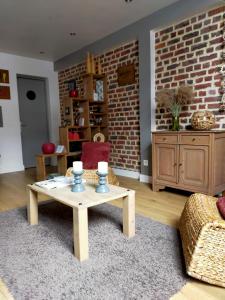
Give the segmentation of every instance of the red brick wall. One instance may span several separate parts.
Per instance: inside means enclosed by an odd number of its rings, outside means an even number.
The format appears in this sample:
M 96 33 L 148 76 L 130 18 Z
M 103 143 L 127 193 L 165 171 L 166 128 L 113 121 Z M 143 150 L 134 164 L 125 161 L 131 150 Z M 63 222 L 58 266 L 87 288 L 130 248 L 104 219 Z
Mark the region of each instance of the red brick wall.
M 221 57 L 223 42 L 222 36 L 224 23 L 224 15 L 225 7 L 220 7 L 192 17 L 183 21 L 156 32 L 156 58 L 156 92 L 163 88 L 175 88 L 184 84 L 192 84 L 195 92 L 194 103 L 183 108 L 181 115 L 181 124 L 184 129 L 190 123 L 190 119 L 194 111 L 207 109 L 213 112 L 216 116 L 217 128 L 225 128 L 224 120 L 225 114 L 218 111 L 221 95 L 221 74 L 220 76 L 218 65 L 222 63 Z M 171 122 L 170 114 L 161 108 L 156 110 L 156 125 L 157 129 L 169 129 Z
M 139 171 L 140 167 L 140 140 L 139 117 L 139 94 L 138 71 L 138 41 L 134 41 L 105 52 L 99 55 L 103 73 L 107 74 L 108 82 L 109 119 L 109 140 L 112 144 L 111 159 L 110 163 L 112 167 L 121 168 L 134 171 Z M 76 79 L 78 84 L 82 87 L 82 75 L 84 75 L 86 71 L 84 62 L 59 72 L 58 79 L 59 77 L 60 102 L 62 107 L 62 100 L 64 96 L 68 95 L 67 86 L 64 82 L 71 79 Z M 119 87 L 117 83 L 117 67 L 134 62 L 135 66 L 135 72 L 136 82 L 135 84 Z M 62 109 L 61 110 L 61 117 L 62 115 Z

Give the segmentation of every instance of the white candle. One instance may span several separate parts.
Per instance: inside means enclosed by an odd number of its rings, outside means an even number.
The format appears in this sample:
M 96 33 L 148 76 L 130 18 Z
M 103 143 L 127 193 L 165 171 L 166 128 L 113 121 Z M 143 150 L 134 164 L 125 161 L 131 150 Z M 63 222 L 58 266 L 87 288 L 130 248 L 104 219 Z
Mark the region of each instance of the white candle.
M 73 171 L 76 172 L 82 172 L 83 168 L 83 162 L 81 161 L 74 161 L 73 164 Z
M 107 174 L 108 172 L 108 162 L 105 162 L 101 161 L 103 162 L 98 162 L 98 172 L 102 174 Z

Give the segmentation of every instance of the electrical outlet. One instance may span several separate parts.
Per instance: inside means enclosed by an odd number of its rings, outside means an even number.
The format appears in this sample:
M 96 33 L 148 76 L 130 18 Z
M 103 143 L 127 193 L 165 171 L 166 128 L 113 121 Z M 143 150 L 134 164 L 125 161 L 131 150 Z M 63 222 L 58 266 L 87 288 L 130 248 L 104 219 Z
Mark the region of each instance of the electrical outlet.
M 143 164 L 144 166 L 148 166 L 148 160 L 143 160 Z

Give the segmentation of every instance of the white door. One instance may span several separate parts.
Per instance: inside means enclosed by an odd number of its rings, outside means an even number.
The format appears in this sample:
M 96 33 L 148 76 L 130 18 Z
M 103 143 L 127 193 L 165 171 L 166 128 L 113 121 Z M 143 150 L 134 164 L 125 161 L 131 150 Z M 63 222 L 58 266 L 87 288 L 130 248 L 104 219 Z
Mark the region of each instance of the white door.
M 36 164 L 35 159 L 35 155 L 41 153 L 41 147 L 43 143 L 48 142 L 49 135 L 48 128 L 47 110 L 46 95 L 45 80 L 37 78 L 29 77 L 31 78 L 26 77 L 18 76 L 17 81 L 18 85 L 19 107 L 21 127 L 21 134 L 22 144 L 23 158 L 24 168 L 34 167 Z

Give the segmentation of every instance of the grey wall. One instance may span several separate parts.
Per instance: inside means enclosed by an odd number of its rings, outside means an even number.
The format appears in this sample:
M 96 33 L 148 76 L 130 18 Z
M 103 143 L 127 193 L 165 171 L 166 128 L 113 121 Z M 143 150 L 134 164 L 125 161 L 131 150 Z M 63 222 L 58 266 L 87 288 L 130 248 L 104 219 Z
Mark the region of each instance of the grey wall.
M 151 69 L 152 67 L 150 61 L 151 56 L 150 37 L 150 31 L 161 28 L 193 15 L 216 5 L 223 4 L 225 3 L 223 1 L 213 0 L 181 0 L 167 7 L 156 12 L 151 15 L 116 32 L 65 57 L 55 62 L 55 70 L 58 71 L 66 68 L 72 65 L 79 63 L 84 60 L 88 51 L 97 54 L 121 44 L 135 39 L 139 41 L 139 82 L 140 86 L 139 90 L 140 106 L 140 134 L 141 170 L 141 174 L 146 175 L 151 175 L 151 161 L 150 157 L 151 133 L 151 102 L 155 100 L 151 98 L 151 73 L 152 75 Z M 148 167 L 143 166 L 143 160 L 150 160 Z

